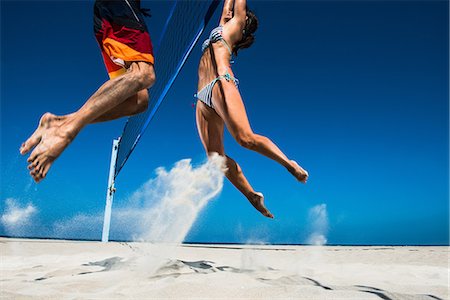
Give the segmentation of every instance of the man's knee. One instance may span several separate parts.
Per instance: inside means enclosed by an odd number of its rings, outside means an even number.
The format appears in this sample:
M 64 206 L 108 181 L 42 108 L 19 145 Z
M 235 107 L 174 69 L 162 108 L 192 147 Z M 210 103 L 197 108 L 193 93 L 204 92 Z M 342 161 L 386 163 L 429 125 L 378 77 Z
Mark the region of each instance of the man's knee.
M 137 80 L 139 83 L 139 87 L 142 89 L 147 89 L 151 87 L 154 83 L 156 79 L 156 77 L 153 65 L 148 63 L 142 62 L 138 62 L 138 68 L 136 68 L 136 76 Z
M 142 90 L 150 88 L 154 84 L 156 77 L 153 65 L 149 63 L 145 62 L 130 62 L 128 69 L 128 77 L 132 82 L 137 83 L 137 89 Z
M 152 64 L 146 64 L 147 66 L 143 71 L 143 75 L 142 73 L 143 79 L 143 83 L 146 87 L 146 89 L 150 88 L 154 84 L 156 80 L 156 76 L 154 68 Z M 148 99 L 148 94 L 147 97 Z
M 137 97 L 136 109 L 136 113 L 140 113 L 144 112 L 148 109 L 149 101 L 148 91 L 145 89 L 138 92 Z

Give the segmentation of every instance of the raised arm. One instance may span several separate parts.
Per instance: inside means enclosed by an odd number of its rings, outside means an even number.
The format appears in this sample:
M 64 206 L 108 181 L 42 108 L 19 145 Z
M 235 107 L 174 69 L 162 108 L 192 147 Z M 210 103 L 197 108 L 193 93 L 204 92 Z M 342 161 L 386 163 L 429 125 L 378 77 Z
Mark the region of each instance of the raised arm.
M 222 14 L 220 21 L 220 24 L 223 25 L 233 17 L 233 8 L 235 0 L 225 0 L 224 3 Z
M 245 22 L 246 18 L 246 11 L 247 7 L 246 0 L 235 0 L 234 7 L 234 17 L 237 21 L 246 23 Z

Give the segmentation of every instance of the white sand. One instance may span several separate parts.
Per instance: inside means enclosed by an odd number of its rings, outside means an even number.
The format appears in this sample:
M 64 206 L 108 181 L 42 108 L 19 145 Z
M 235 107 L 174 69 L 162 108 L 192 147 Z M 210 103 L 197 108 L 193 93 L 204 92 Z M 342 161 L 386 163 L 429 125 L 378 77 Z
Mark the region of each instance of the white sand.
M 168 298 L 175 299 L 194 298 L 235 299 L 391 299 L 449 299 L 449 247 L 349 247 L 226 245 L 158 245 L 142 243 L 110 243 L 70 241 L 12 239 L 0 238 L 1 263 L 0 268 L 0 299 L 155 299 Z

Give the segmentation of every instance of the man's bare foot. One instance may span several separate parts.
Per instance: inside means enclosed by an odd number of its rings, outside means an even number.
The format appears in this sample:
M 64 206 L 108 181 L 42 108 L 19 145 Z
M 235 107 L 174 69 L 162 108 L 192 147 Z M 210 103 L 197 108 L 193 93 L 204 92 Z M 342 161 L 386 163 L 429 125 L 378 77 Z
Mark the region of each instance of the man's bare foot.
M 64 122 L 67 119 L 64 117 L 60 117 L 47 113 L 42 117 L 38 128 L 28 140 L 21 146 L 21 153 L 24 154 L 30 151 L 34 147 L 35 147 L 27 160 L 29 164 L 28 167 L 30 174 L 36 182 L 39 182 L 46 177 L 47 172 L 56 158 L 60 155 L 73 139 L 75 135 Z
M 291 165 L 288 169 L 288 170 L 291 174 L 297 178 L 297 180 L 303 183 L 306 183 L 309 175 L 307 171 L 302 168 L 296 161 L 292 160 L 291 161 Z
M 248 199 L 250 202 L 260 213 L 269 218 L 274 218 L 274 217 L 266 207 L 265 208 L 264 201 L 264 197 L 262 193 L 258 192 L 254 192 Z
M 59 126 L 66 117 L 57 116 L 48 112 L 41 116 L 39 124 L 37 128 L 31 136 L 21 145 L 20 149 L 20 153 L 23 155 L 27 153 L 33 149 L 41 140 L 43 132 L 48 129 L 52 126 Z

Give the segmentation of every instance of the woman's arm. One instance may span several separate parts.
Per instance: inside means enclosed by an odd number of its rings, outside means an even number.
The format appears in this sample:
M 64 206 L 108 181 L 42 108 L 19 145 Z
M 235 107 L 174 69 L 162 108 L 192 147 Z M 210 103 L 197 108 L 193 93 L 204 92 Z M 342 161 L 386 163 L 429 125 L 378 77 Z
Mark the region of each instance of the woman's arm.
M 220 21 L 220 25 L 223 25 L 232 18 L 233 7 L 235 0 L 225 0 Z
M 245 24 L 246 16 L 246 10 L 247 6 L 246 4 L 246 0 L 235 0 L 234 7 L 234 17 L 237 21 L 242 22 Z

